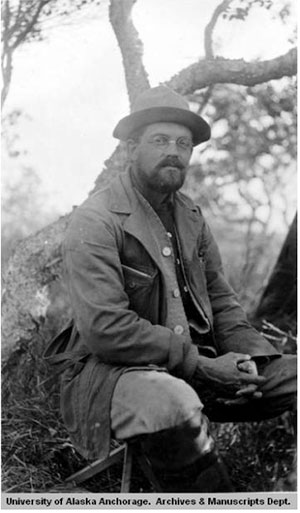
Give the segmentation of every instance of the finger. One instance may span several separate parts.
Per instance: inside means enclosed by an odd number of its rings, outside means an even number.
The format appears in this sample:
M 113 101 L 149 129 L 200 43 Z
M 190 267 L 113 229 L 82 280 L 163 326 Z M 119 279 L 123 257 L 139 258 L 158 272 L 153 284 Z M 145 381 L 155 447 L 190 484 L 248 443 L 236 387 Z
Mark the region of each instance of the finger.
M 217 399 L 217 402 L 221 403 L 226 406 L 239 406 L 244 405 L 248 403 L 250 399 L 256 400 L 261 399 L 263 393 L 259 392 L 255 392 L 251 397 L 247 396 L 243 396 L 236 399 L 221 398 Z
M 236 399 L 220 398 L 219 398 L 215 401 L 217 402 L 227 406 L 240 406 L 245 404 L 248 403 L 248 399 L 244 397 L 240 397 Z
M 238 353 L 234 353 L 234 359 L 238 364 L 238 362 L 242 362 L 251 360 L 251 356 L 247 354 Z
M 263 385 L 267 380 L 267 378 L 266 377 L 252 374 L 245 373 L 241 373 L 240 378 L 241 383 L 255 384 L 259 386 L 259 385 Z
M 240 371 L 246 372 L 252 374 L 258 374 L 256 365 L 254 361 L 250 360 L 251 361 L 246 361 L 238 363 L 237 366 Z
M 248 386 L 237 391 L 236 394 L 237 397 L 247 395 L 253 395 L 257 390 L 257 385 L 253 384 L 248 385 Z
M 263 395 L 261 391 L 256 391 L 253 395 L 253 399 L 261 399 Z

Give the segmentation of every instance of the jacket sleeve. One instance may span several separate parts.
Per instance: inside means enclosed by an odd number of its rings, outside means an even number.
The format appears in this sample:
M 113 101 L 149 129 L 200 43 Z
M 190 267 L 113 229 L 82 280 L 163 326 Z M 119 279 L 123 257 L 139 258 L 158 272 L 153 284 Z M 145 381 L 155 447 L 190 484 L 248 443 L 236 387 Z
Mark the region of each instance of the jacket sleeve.
M 279 354 L 271 344 L 250 325 L 244 311 L 237 300 L 236 294 L 226 280 L 224 274 L 219 249 L 207 224 L 205 222 L 201 247 L 203 250 L 203 254 L 208 293 L 212 309 L 214 331 L 219 351 L 222 355 L 230 351 L 246 353 L 252 356 L 270 356 Z
M 188 379 L 193 375 L 197 362 L 197 350 L 190 340 L 174 333 L 166 327 L 152 324 L 144 318 L 140 318 L 133 310 L 129 309 L 129 300 L 124 287 L 124 280 L 117 243 L 116 224 L 112 216 L 108 217 L 100 214 L 96 209 L 79 208 L 73 215 L 64 246 L 64 258 L 66 279 L 77 328 L 87 348 L 105 363 L 123 366 L 135 366 L 152 364 L 165 367 L 173 374 Z

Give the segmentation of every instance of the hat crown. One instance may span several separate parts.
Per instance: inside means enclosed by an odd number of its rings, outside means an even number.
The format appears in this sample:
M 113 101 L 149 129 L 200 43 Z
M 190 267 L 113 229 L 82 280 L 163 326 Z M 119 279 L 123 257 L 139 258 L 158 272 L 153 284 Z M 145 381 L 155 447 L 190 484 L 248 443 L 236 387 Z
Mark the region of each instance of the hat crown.
M 153 88 L 148 89 L 138 96 L 133 106 L 132 111 L 136 112 L 147 109 L 167 107 L 188 110 L 189 112 L 189 105 L 187 101 L 181 96 L 169 88 L 165 86 L 158 86 Z
M 124 141 L 128 140 L 138 130 L 148 125 L 156 123 L 175 123 L 185 126 L 191 130 L 193 138 L 193 144 L 196 145 L 209 139 L 210 135 L 210 128 L 207 122 L 200 116 L 190 110 L 188 101 L 180 95 L 168 87 L 162 85 L 147 90 L 138 96 L 133 105 L 131 113 L 120 120 L 113 131 L 113 136 Z

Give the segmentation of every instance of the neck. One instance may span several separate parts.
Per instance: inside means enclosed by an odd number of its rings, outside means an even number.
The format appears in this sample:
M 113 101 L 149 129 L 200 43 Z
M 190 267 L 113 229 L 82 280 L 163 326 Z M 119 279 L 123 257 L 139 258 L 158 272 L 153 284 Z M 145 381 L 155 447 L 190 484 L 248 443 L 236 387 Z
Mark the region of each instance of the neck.
M 172 201 L 173 197 L 173 193 L 161 193 L 150 188 L 146 183 L 141 181 L 138 177 L 138 173 L 134 173 L 131 168 L 130 172 L 131 178 L 134 185 L 144 197 L 152 207 L 155 210 L 159 210 L 162 204 L 168 200 Z

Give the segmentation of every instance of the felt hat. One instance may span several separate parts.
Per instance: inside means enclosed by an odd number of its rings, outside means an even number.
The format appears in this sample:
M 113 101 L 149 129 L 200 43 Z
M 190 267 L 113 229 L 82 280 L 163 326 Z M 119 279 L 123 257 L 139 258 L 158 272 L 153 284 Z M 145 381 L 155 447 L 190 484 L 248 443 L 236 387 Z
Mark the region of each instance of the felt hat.
M 166 86 L 158 86 L 147 90 L 138 96 L 133 106 L 131 114 L 121 119 L 116 126 L 113 132 L 113 136 L 121 140 L 126 141 L 137 130 L 147 125 L 160 122 L 170 122 L 179 124 L 187 127 L 191 130 L 193 137 L 193 144 L 197 145 L 202 142 L 207 141 L 210 137 L 210 128 L 207 122 L 201 117 L 190 110 L 188 102 L 181 96 Z

